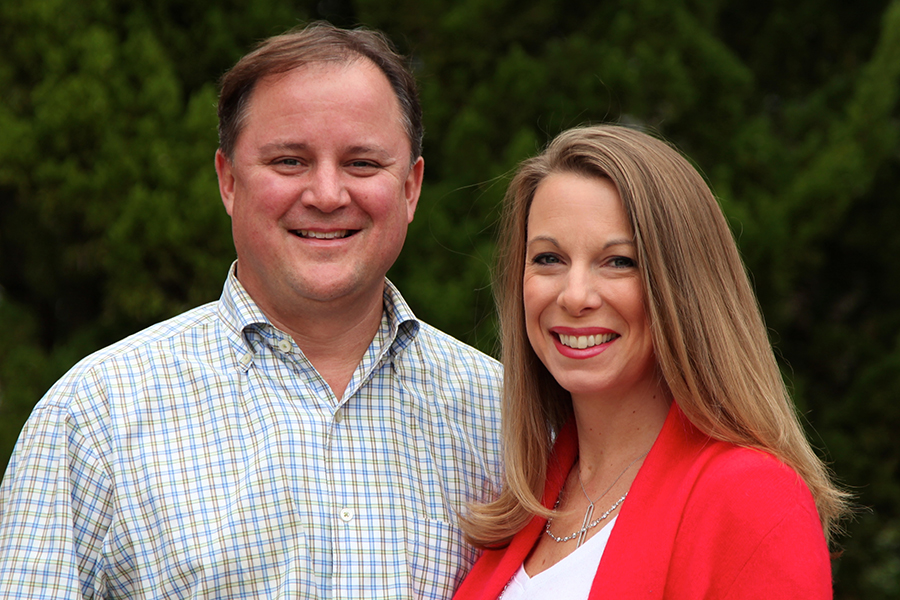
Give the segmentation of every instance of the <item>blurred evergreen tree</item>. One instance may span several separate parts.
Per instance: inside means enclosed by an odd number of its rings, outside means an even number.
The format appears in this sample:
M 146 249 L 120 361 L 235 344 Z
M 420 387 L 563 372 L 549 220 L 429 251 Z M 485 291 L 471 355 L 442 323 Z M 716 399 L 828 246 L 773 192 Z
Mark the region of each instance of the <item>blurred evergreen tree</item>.
M 900 0 L 762 0 L 752 4 L 723 0 L 618 0 L 520 3 L 504 0 L 337 0 L 204 4 L 179 0 L 0 1 L 0 321 L 0 460 L 3 464 L 32 405 L 65 369 L 91 351 L 151 323 L 217 297 L 233 254 L 228 221 L 219 201 L 211 162 L 215 146 L 215 81 L 254 41 L 314 18 L 381 28 L 413 59 L 425 111 L 426 183 L 404 252 L 390 275 L 422 318 L 490 352 L 495 340 L 489 271 L 498 206 L 512 168 L 565 128 L 591 122 L 621 122 L 660 134 L 680 147 L 705 173 L 731 221 L 811 437 L 869 509 L 850 525 L 843 558 L 835 563 L 837 599 L 900 597 L 900 448 L 891 438 L 900 425 L 900 270 L 897 262 L 900 173 L 898 89 L 900 85 Z

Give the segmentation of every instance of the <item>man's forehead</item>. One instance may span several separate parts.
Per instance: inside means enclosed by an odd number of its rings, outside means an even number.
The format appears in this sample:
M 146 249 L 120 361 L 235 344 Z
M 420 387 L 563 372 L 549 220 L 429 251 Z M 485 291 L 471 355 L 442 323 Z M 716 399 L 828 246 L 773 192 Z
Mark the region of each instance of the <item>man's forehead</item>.
M 369 60 L 367 65 L 355 63 L 357 68 L 374 69 L 362 77 L 351 77 L 346 90 L 339 76 L 328 81 L 321 80 L 317 89 L 317 70 L 324 74 L 355 67 L 346 63 L 318 63 L 294 69 L 287 73 L 271 76 L 262 81 L 245 109 L 237 141 L 237 146 L 256 147 L 252 152 L 266 154 L 279 151 L 316 152 L 328 147 L 331 152 L 372 155 L 379 154 L 386 160 L 399 151 L 408 152 L 410 143 L 400 104 L 385 78 L 383 87 L 367 78 L 376 72 L 385 77 Z M 298 77 L 283 85 L 278 85 L 293 74 Z M 393 147 L 402 140 L 403 149 Z
M 400 100 L 386 75 L 374 62 L 363 56 L 351 61 L 320 61 L 303 64 L 283 72 L 266 75 L 258 81 L 248 96 L 241 115 L 241 130 L 246 126 L 260 101 L 260 96 L 265 96 L 263 103 L 269 106 L 288 101 L 294 93 L 301 99 L 306 93 L 317 102 L 324 98 L 338 103 L 372 95 L 380 87 L 386 96 L 377 101 L 380 114 L 395 109 L 400 127 L 405 130 L 403 110 Z M 352 82 L 354 73 L 364 72 L 366 77 L 374 77 L 378 82 L 355 79 L 357 85 L 364 85 L 364 92 L 348 95 L 344 93 L 316 98 L 316 93 L 323 88 L 334 87 L 335 81 L 342 81 L 342 75 L 349 75 Z M 288 85 L 282 85 L 287 78 L 291 80 Z
M 333 103 L 337 106 L 344 104 L 347 117 L 355 113 L 363 115 L 363 119 L 354 130 L 357 135 L 341 136 L 339 131 L 332 130 L 332 142 L 338 142 L 337 137 L 344 137 L 344 144 L 370 148 L 391 156 L 397 151 L 386 148 L 381 135 L 367 136 L 363 134 L 370 126 L 384 133 L 386 127 L 402 137 L 409 153 L 412 142 L 401 103 L 386 74 L 371 60 L 361 55 L 345 60 L 326 60 L 304 63 L 281 73 L 269 74 L 258 80 L 243 109 L 236 138 L 236 147 L 247 141 L 248 127 L 254 131 L 256 153 L 261 150 L 259 143 L 264 142 L 270 151 L 279 144 L 284 150 L 310 142 L 300 134 L 306 134 L 303 130 L 285 131 L 275 139 L 261 140 L 255 135 L 261 132 L 260 127 L 269 129 L 277 115 L 303 115 L 302 104 L 292 104 L 293 94 L 301 102 L 305 102 L 307 96 L 311 99 L 310 110 Z M 345 74 L 350 75 L 346 81 L 352 86 L 357 86 L 356 90 L 339 91 Z M 362 102 L 368 97 L 368 107 L 358 111 L 364 104 L 354 103 L 355 99 Z M 284 85 L 284 80 L 289 78 L 290 82 Z M 370 77 L 380 81 L 376 83 Z
M 307 84 L 313 86 L 318 76 L 327 76 L 335 73 L 346 72 L 361 68 L 371 72 L 381 77 L 391 90 L 393 96 L 397 97 L 386 74 L 372 61 L 367 57 L 359 55 L 349 55 L 345 58 L 338 58 L 326 60 L 319 60 L 304 62 L 281 72 L 265 74 L 257 81 L 247 101 L 251 104 L 254 96 L 262 89 L 269 88 L 290 77 L 309 74 Z

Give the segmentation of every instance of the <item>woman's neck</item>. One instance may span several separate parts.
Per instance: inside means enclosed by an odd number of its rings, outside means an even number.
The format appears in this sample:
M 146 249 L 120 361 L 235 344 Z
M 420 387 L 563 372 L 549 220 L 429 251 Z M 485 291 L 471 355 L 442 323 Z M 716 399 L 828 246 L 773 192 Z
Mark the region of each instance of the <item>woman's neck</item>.
M 632 389 L 623 394 L 600 394 L 590 397 L 573 395 L 573 409 L 578 431 L 579 457 L 579 468 L 584 485 L 595 479 L 608 479 L 611 474 L 620 471 L 626 464 L 649 451 L 656 439 L 668 414 L 671 403 L 671 395 L 664 384 L 655 385 L 651 384 L 638 389 Z

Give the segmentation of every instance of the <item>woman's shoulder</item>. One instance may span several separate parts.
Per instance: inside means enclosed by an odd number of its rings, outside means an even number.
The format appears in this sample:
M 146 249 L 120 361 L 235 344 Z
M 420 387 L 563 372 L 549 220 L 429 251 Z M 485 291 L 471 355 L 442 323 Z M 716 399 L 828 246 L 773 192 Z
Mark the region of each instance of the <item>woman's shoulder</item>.
M 704 531 L 707 536 L 717 531 L 734 542 L 740 539 L 747 542 L 755 538 L 759 540 L 777 530 L 810 539 L 822 537 L 822 529 L 814 499 L 808 487 L 798 473 L 768 452 L 721 442 L 711 442 L 712 446 L 701 453 L 684 507 L 684 523 L 691 523 L 694 530 Z
M 777 503 L 791 498 L 799 500 L 808 498 L 812 502 L 811 493 L 799 474 L 769 452 L 718 441 L 710 441 L 710 447 L 701 453 L 702 457 L 698 466 L 696 492 L 712 494 L 719 498 L 733 496 L 739 500 L 752 498 L 758 501 L 766 499 Z
M 827 598 L 830 585 L 830 568 L 826 541 L 812 494 L 799 474 L 768 452 L 714 441 L 714 446 L 702 453 L 701 465 L 695 472 L 691 490 L 685 502 L 673 549 L 673 563 L 689 565 L 706 573 L 710 588 L 720 590 L 723 596 L 742 590 L 735 597 L 789 598 L 794 597 Z M 698 562 L 707 566 L 697 568 Z
M 722 499 L 731 498 L 739 505 L 752 501 L 767 503 L 779 503 L 790 498 L 814 505 L 811 493 L 803 480 L 795 470 L 780 460 L 770 452 L 715 439 L 700 431 L 678 409 L 673 409 L 673 413 L 658 443 L 663 454 L 660 458 L 659 467 L 662 471 L 658 476 L 667 477 L 679 472 L 681 492 L 689 494 L 694 501 L 706 499 L 717 504 L 722 504 Z

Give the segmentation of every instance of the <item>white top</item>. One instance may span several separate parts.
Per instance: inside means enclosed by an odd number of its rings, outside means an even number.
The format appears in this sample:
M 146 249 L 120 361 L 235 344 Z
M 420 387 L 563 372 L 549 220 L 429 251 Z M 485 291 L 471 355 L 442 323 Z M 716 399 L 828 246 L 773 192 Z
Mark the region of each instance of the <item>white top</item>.
M 500 597 L 504 600 L 587 600 L 598 567 L 617 517 L 611 519 L 603 528 L 576 550 L 548 569 L 531 577 L 526 573 L 523 564 L 504 590 Z

